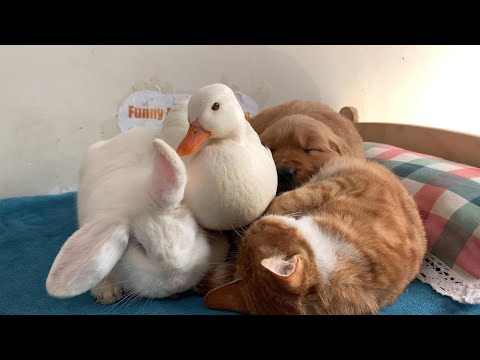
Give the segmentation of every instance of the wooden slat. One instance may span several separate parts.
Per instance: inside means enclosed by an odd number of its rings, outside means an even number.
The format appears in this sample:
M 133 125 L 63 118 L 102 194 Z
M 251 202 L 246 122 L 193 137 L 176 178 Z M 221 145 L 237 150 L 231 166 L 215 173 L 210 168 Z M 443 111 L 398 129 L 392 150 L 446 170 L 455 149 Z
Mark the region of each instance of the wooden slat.
M 480 136 L 448 130 L 412 125 L 389 123 L 376 123 L 360 122 L 355 124 L 365 142 L 375 142 L 388 144 L 406 149 L 439 157 L 452 161 L 474 166 L 480 167 Z

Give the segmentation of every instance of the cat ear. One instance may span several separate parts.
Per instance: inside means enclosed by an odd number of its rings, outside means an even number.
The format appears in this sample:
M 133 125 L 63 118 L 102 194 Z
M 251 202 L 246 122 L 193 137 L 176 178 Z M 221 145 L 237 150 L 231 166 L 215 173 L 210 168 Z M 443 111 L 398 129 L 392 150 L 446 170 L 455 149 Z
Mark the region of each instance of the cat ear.
M 204 303 L 208 308 L 213 309 L 219 310 L 232 311 L 242 313 L 247 313 L 247 310 L 245 306 L 241 292 L 243 285 L 243 280 L 236 280 L 227 284 L 212 290 L 208 292 L 204 299 Z
M 304 261 L 303 257 L 297 254 L 286 260 L 281 259 L 277 256 L 269 258 L 263 259 L 260 264 L 272 273 L 277 276 L 278 279 L 293 289 L 298 288 L 302 284 L 304 277 Z
M 273 273 L 279 276 L 283 277 L 287 277 L 294 273 L 298 257 L 298 255 L 296 255 L 287 260 L 284 260 L 280 258 L 276 257 L 266 258 L 261 261 L 261 265 Z

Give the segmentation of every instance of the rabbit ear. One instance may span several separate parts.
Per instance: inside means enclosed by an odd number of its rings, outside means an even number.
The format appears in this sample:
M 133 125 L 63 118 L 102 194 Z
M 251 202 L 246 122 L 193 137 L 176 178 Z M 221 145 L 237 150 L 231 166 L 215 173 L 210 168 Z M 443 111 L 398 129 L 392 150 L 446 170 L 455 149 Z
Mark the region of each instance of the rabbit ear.
M 156 139 L 153 144 L 155 153 L 152 175 L 147 190 L 160 207 L 164 207 L 177 206 L 183 198 L 185 188 L 187 181 L 187 173 L 183 161 L 175 151 L 164 140 Z
M 128 230 L 126 225 L 118 223 L 92 223 L 84 225 L 71 236 L 62 247 L 51 268 L 46 283 L 46 288 L 49 295 L 59 298 L 72 297 L 83 293 L 91 289 L 105 277 L 112 269 L 123 254 L 128 243 Z

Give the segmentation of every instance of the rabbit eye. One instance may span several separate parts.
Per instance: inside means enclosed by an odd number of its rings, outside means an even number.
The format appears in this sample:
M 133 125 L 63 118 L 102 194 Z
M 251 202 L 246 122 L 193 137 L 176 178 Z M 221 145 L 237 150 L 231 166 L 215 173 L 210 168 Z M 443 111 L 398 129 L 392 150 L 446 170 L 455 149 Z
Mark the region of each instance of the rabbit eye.
M 219 109 L 220 105 L 218 102 L 216 102 L 212 105 L 211 109 L 215 111 Z

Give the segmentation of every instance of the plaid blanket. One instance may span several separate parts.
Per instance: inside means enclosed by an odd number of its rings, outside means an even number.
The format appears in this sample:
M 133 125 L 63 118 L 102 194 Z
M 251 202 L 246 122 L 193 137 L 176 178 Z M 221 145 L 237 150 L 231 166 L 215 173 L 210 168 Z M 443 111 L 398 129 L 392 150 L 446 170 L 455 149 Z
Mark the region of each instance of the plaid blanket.
M 415 199 L 424 222 L 428 240 L 430 252 L 452 270 L 463 270 L 474 277 L 480 280 L 480 168 L 452 162 L 435 157 L 406 150 L 389 145 L 365 142 L 364 147 L 366 157 L 382 164 L 393 171 L 401 180 L 404 186 Z

